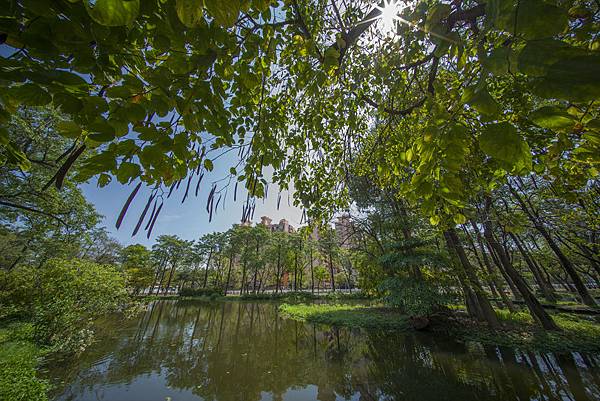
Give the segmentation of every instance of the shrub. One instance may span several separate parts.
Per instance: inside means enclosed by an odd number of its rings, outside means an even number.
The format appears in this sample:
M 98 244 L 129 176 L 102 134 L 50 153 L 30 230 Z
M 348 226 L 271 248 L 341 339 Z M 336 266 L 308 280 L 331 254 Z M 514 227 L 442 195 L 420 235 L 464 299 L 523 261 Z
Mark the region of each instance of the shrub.
M 448 302 L 447 296 L 443 295 L 436 286 L 429 282 L 425 281 L 418 281 L 408 278 L 388 278 L 381 284 L 380 289 L 384 294 L 383 301 L 390 306 L 399 308 L 404 313 L 412 317 L 427 317 L 441 310 Z
M 41 269 L 19 267 L 3 276 L 1 300 L 11 307 L 10 311 L 13 315 L 18 312 L 33 322 L 35 340 L 40 343 L 53 346 L 57 351 L 71 352 L 83 350 L 91 341 L 93 336 L 92 323 L 95 318 L 107 313 L 122 310 L 127 303 L 127 295 L 124 276 L 113 266 L 99 264 L 84 260 L 71 260 L 51 259 Z

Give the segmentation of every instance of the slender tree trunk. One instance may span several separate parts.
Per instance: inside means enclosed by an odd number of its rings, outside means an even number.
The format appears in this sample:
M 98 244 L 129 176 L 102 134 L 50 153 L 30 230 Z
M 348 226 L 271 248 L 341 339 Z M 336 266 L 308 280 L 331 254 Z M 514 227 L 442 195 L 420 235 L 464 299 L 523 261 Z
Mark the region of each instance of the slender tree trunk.
M 310 256 L 310 263 L 311 283 L 311 293 L 314 293 L 315 288 L 314 275 L 314 265 L 313 254 L 312 243 L 310 246 L 309 258 Z
M 508 233 L 514 242 L 522 256 L 532 273 L 545 299 L 552 303 L 556 302 L 556 297 L 553 289 L 549 283 L 545 279 L 545 278 L 534 263 L 530 255 L 524 247 L 521 242 L 517 235 L 513 233 Z
M 213 252 L 213 247 L 211 247 L 209 253 L 209 254 L 206 265 L 204 278 L 203 287 L 204 288 L 206 288 L 208 279 L 208 273 L 212 256 Z
M 246 278 L 246 272 L 247 262 L 245 258 L 242 264 L 242 274 L 240 288 L 240 295 L 242 295 L 244 291 L 245 284 Z
M 177 262 L 177 260 L 173 260 L 169 275 L 169 276 L 166 287 L 165 288 L 165 294 L 167 293 L 170 287 L 171 282 L 174 275 L 175 270 Z
M 332 255 L 331 248 L 328 256 L 329 256 L 329 265 L 331 280 L 330 278 L 331 282 L 332 291 L 335 292 L 335 282 L 333 266 L 332 257 Z
M 481 286 L 472 266 L 469 261 L 463 248 L 459 238 L 453 227 L 443 232 L 449 249 L 454 251 L 458 258 L 463 268 L 464 275 L 463 284 L 463 289 L 465 292 L 465 298 L 468 307 L 470 306 L 470 312 L 475 313 L 475 317 L 488 323 L 492 329 L 498 328 L 500 324 L 492 307 Z M 459 272 L 459 276 L 463 275 Z
M 530 210 L 520 195 L 510 186 L 509 187 L 511 192 L 524 212 L 532 223 L 535 229 L 540 233 L 557 257 L 560 263 L 571 279 L 583 303 L 593 307 L 597 306 L 596 302 L 581 279 L 574 266 L 570 260 L 564 254 L 540 220 L 534 210 Z
M 230 279 L 234 256 L 232 255 L 230 255 L 229 262 L 229 264 L 227 272 L 227 276 L 224 287 L 224 295 L 227 296 L 227 293 Z
M 489 275 L 491 276 L 492 280 L 496 287 L 499 294 L 503 301 L 504 305 L 508 308 L 510 312 L 515 312 L 516 309 L 512 301 L 509 297 L 504 290 L 504 286 L 501 281 L 491 263 L 489 259 L 486 251 L 484 246 L 482 237 L 478 227 L 474 220 L 470 220 L 471 224 L 476 234 L 476 237 L 480 251 L 482 255 L 483 262 Z
M 277 264 L 276 271 L 276 289 L 275 293 L 277 294 L 279 292 L 280 280 L 281 257 L 281 244 L 278 244 Z
M 512 265 L 502 246 L 498 243 L 493 234 L 491 226 L 491 222 L 488 218 L 484 223 L 484 235 L 491 247 L 495 250 L 504 269 L 511 279 L 521 294 L 525 303 L 532 314 L 545 329 L 550 330 L 560 330 L 559 328 L 550 316 L 544 309 L 537 299 L 534 294 L 530 292 L 524 280 Z

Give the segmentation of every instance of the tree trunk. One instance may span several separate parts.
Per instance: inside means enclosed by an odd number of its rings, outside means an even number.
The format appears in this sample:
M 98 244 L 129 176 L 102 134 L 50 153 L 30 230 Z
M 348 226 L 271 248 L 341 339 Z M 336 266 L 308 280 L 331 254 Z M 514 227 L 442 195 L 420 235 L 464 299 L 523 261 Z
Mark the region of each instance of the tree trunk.
M 534 263 L 530 255 L 524 247 L 521 242 L 519 238 L 513 233 L 509 233 L 510 237 L 512 238 L 523 257 L 523 258 L 531 271 L 546 300 L 553 303 L 556 302 L 556 297 L 553 289 L 549 283 L 545 279 L 545 278 Z
M 334 293 L 335 291 L 335 282 L 333 266 L 332 257 L 332 253 L 330 249 L 329 256 L 329 265 L 330 273 L 331 279 L 330 277 L 331 283 L 331 288 Z
M 204 277 L 203 288 L 206 288 L 207 285 L 208 275 L 209 268 L 213 252 L 213 248 L 211 246 L 209 253 L 209 254 L 206 265 L 205 273 Z
M 460 262 L 463 268 L 463 272 L 459 274 L 459 278 L 464 275 L 463 282 L 463 289 L 465 293 L 465 300 L 470 313 L 474 314 L 477 319 L 488 323 L 492 329 L 498 328 L 500 324 L 492 307 L 481 286 L 472 266 L 469 261 L 465 253 L 459 238 L 453 227 L 443 232 L 449 249 L 454 251 Z
M 314 284 L 314 267 L 313 254 L 312 243 L 310 246 L 310 251 L 309 255 L 310 259 L 310 263 L 311 283 L 311 293 L 314 293 L 315 288 Z
M 229 264 L 227 274 L 227 276 L 224 287 L 224 295 L 227 296 L 227 294 L 230 278 L 232 268 L 233 260 L 234 255 L 231 255 L 229 260 Z
M 525 303 L 532 314 L 545 329 L 550 330 L 560 330 L 559 328 L 553 320 L 544 309 L 535 296 L 528 288 L 524 280 L 512 265 L 502 246 L 498 243 L 493 234 L 491 227 L 491 222 L 488 218 L 484 223 L 484 236 L 490 245 L 495 251 L 504 269 L 521 294 Z
M 540 220 L 535 211 L 529 209 L 520 195 L 510 186 L 509 187 L 511 192 L 533 225 L 545 240 L 557 257 L 560 263 L 571 279 L 583 303 L 594 308 L 597 304 L 594 299 L 589 293 L 588 289 L 584 284 L 572 263 L 564 254 Z

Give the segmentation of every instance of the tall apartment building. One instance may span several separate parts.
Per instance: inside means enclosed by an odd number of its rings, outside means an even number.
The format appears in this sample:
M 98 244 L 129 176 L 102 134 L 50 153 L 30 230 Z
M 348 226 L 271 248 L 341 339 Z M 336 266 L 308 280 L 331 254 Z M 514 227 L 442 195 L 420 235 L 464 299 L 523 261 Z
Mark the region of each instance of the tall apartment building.
M 260 224 L 264 225 L 272 231 L 277 231 L 289 233 L 292 233 L 296 231 L 294 227 L 285 219 L 281 219 L 278 224 L 273 224 L 271 218 L 267 216 L 262 216 Z

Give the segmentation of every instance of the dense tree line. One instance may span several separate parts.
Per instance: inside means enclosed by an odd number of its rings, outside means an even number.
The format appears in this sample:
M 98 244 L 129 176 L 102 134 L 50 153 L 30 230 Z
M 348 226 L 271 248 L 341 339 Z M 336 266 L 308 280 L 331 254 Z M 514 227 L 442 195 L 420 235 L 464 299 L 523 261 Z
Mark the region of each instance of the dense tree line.
M 351 288 L 355 286 L 356 275 L 350 264 L 350 251 L 340 246 L 340 241 L 332 228 L 325 226 L 315 236 L 315 230 L 306 226 L 295 232 L 274 231 L 261 224 L 251 225 L 243 224 L 234 226 L 226 232 L 206 234 L 196 241 L 185 241 L 176 236 L 166 235 L 159 236 L 151 251 L 139 251 L 148 255 L 148 259 L 153 271 L 145 285 L 150 286 L 149 293 L 167 293 L 170 288 L 177 287 L 179 291 L 204 289 L 225 294 L 233 290 L 240 294 L 258 294 L 266 291 L 278 293 L 284 290 L 301 291 L 319 291 L 323 289 Z

